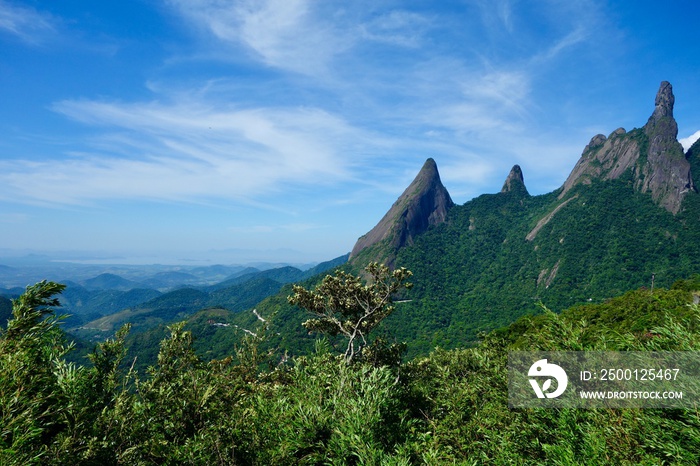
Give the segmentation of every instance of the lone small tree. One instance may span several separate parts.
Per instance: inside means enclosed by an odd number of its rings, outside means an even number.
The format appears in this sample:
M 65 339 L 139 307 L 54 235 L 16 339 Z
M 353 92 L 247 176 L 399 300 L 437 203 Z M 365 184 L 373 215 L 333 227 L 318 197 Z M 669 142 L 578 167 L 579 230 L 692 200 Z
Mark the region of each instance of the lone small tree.
M 411 272 L 403 267 L 392 271 L 387 266 L 372 262 L 364 268 L 368 275 L 368 284 L 362 284 L 362 278 L 338 270 L 334 275 L 327 275 L 312 292 L 298 285 L 293 285 L 293 294 L 288 297 L 289 302 L 317 316 L 302 323 L 306 329 L 323 333 L 333 336 L 342 335 L 348 339 L 345 360 L 349 363 L 358 355 L 367 344 L 366 336 L 384 319 L 394 311 L 393 297 L 401 288 L 410 289 L 413 285 L 406 281 L 412 276 Z

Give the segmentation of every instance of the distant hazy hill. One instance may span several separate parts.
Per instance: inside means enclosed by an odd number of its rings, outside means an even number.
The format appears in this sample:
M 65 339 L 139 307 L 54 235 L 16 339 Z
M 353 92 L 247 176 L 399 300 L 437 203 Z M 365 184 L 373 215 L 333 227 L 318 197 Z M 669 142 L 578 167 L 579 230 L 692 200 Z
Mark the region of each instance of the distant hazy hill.
M 91 319 L 116 312 L 151 300 L 161 295 L 158 291 L 151 289 L 131 289 L 124 291 L 117 289 L 89 289 L 72 282 L 64 282 L 66 287 L 59 299 L 63 307 L 59 312 L 65 312 L 83 318 Z
M 247 268 L 238 272 L 224 281 L 215 285 L 208 287 L 207 291 L 215 291 L 235 285 L 242 284 L 248 281 L 258 278 L 266 278 L 282 284 L 290 283 L 304 280 L 334 268 L 347 262 L 349 254 L 347 254 L 334 259 L 320 263 L 314 267 L 305 271 L 289 266 L 280 267 L 261 271 L 255 268 Z
M 144 288 L 144 285 L 121 277 L 117 275 L 109 273 L 104 273 L 92 278 L 84 281 L 83 286 L 88 289 L 95 290 L 112 290 L 127 291 L 136 288 Z
M 239 266 L 211 265 L 213 266 L 209 266 L 197 267 L 188 271 L 195 276 L 208 277 L 220 277 L 222 280 L 234 273 L 235 273 L 243 269 L 245 267 Z
M 346 254 L 337 258 L 336 258 L 329 261 L 323 262 L 312 268 L 304 272 L 304 279 L 310 278 L 326 272 L 344 264 L 348 261 L 350 254 Z
M 202 309 L 218 308 L 233 313 L 252 308 L 266 297 L 276 294 L 287 283 L 299 280 L 318 271 L 324 271 L 347 260 L 347 255 L 321 264 L 310 271 L 304 271 L 288 266 L 262 271 L 251 272 L 251 269 L 243 269 L 239 272 L 249 272 L 216 285 L 202 288 L 184 287 L 161 294 L 157 291 L 137 289 L 126 292 L 111 290 L 91 291 L 74 283 L 69 283 L 60 299 L 68 309 L 78 309 L 82 312 L 67 322 L 70 332 L 74 335 L 87 340 L 97 341 L 108 337 L 122 325 L 126 323 L 132 323 L 132 334 L 158 328 L 156 341 L 160 340 L 164 331 L 162 327 L 175 321 L 184 320 Z M 148 336 L 133 337 L 131 339 L 146 340 L 145 347 L 152 343 Z
M 700 139 L 691 146 L 691 147 L 686 154 L 686 157 L 689 162 L 691 169 L 691 175 L 693 179 L 694 186 L 697 188 L 700 184 Z
M 185 285 L 192 285 L 197 284 L 200 282 L 199 278 L 192 274 L 184 272 L 173 271 L 159 273 L 146 280 L 143 281 L 143 285 L 150 288 L 161 289 L 161 290 Z
M 247 269 L 220 283 L 208 287 L 208 291 L 214 291 L 241 284 L 257 278 L 267 278 L 281 284 L 293 282 L 299 280 L 304 276 L 304 272 L 294 267 L 288 266 L 262 271 L 254 268 Z

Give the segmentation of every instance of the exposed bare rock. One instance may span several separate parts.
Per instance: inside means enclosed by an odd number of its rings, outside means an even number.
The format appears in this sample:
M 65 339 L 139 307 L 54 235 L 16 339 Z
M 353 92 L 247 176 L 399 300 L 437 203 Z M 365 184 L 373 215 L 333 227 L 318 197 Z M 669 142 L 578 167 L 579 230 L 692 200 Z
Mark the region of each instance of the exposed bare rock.
M 525 195 L 529 195 L 525 186 L 524 181 L 523 174 L 520 165 L 514 165 L 505 181 L 501 191 L 501 193 L 513 192 L 517 192 L 522 193 Z
M 669 118 L 673 119 L 673 109 L 675 102 L 675 97 L 672 90 L 672 85 L 666 81 L 662 81 L 655 100 L 655 109 L 647 124 L 648 127 L 650 123 L 657 123 L 665 118 Z M 676 127 L 674 137 L 677 135 L 677 127 L 674 120 L 673 122 Z
M 627 170 L 631 168 L 639 158 L 640 150 L 638 142 L 628 137 L 624 130 L 618 129 L 607 138 L 602 135 L 595 136 L 587 146 L 582 155 L 564 184 L 562 192 L 559 197 L 563 198 L 574 185 L 581 184 L 589 184 L 595 179 L 617 179 Z
M 550 271 L 549 269 L 544 269 L 540 271 L 537 281 L 537 286 L 544 285 L 546 289 L 550 286 L 556 276 L 560 266 L 561 260 L 560 258 Z
M 607 139 L 606 135 L 601 134 L 597 134 L 599 135 L 594 136 L 589 143 L 584 149 L 584 153 L 585 153 L 591 150 L 599 147 L 603 145 Z
M 397 200 L 376 226 L 366 234 L 358 239 L 350 255 L 350 260 L 354 259 L 362 251 L 381 242 L 387 246 L 385 257 L 378 258 L 392 265 L 396 250 L 404 246 L 413 244 L 414 238 L 424 232 L 430 227 L 444 222 L 447 216 L 447 212 L 454 204 L 448 192 L 441 182 L 436 163 L 433 159 L 429 158 L 413 181 Z
M 526 236 L 526 241 L 532 241 L 543 227 L 554 217 L 557 212 L 558 212 L 570 202 L 578 197 L 578 195 L 575 195 L 570 198 L 562 202 L 558 205 L 550 212 L 540 219 L 536 225 Z
M 603 180 L 617 179 L 626 174 L 630 175 L 636 190 L 643 193 L 649 192 L 656 203 L 674 214 L 678 212 L 683 198 L 688 191 L 695 189 L 690 170 L 690 165 L 684 156 L 682 147 L 676 138 L 678 131 L 676 122 L 673 116 L 673 107 L 675 100 L 670 83 L 665 81 L 661 84 L 655 100 L 655 108 L 645 127 L 627 132 L 622 128 L 616 129 L 607 139 L 603 134 L 594 136 L 564 184 L 559 197 L 563 198 L 577 184 L 590 184 L 594 179 Z

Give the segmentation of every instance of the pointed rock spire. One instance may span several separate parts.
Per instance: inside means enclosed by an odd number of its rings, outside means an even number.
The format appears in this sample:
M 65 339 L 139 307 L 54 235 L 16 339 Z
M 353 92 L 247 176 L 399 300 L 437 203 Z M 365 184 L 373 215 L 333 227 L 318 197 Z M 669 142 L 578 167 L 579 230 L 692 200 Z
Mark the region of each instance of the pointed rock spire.
M 672 85 L 666 81 L 662 81 L 655 100 L 655 109 L 648 122 L 655 122 L 663 118 L 673 118 L 673 108 L 675 103 L 675 99 L 672 88 Z
M 429 157 L 416 177 L 375 227 L 357 241 L 350 255 L 351 261 L 362 251 L 381 242 L 385 244 L 387 248 L 383 257 L 373 257 L 372 260 L 379 260 L 393 266 L 396 251 L 405 245 L 413 244 L 414 238 L 424 232 L 430 227 L 444 222 L 447 216 L 447 212 L 454 204 L 441 181 L 435 161 Z
M 523 175 L 520 165 L 514 165 L 505 181 L 501 191 L 501 193 L 514 192 L 521 192 L 525 194 L 525 195 L 529 195 L 525 186 L 524 181 Z
M 663 80 L 661 84 L 655 100 L 655 109 L 644 128 L 645 134 L 649 137 L 652 144 L 656 141 L 656 146 L 650 148 L 650 152 L 656 152 L 663 149 L 660 144 L 666 146 L 671 145 L 675 145 L 678 132 L 677 124 L 673 116 L 673 110 L 675 99 L 671 84 Z

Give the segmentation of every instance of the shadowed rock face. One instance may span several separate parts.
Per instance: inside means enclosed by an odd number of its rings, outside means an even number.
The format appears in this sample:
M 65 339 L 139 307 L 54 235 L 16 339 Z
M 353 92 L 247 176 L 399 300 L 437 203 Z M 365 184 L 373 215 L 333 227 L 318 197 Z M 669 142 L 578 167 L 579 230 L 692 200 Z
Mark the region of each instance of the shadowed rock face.
M 380 242 L 386 242 L 389 249 L 389 257 L 383 259 L 391 265 L 395 251 L 404 246 L 413 244 L 414 238 L 424 232 L 430 227 L 444 222 L 447 216 L 447 212 L 454 204 L 448 192 L 441 182 L 436 163 L 433 159 L 429 158 L 413 181 L 397 200 L 390 209 L 375 227 L 357 241 L 350 255 L 350 261 L 363 250 Z
M 519 192 L 526 195 L 529 195 L 525 186 L 524 181 L 523 174 L 520 165 L 514 165 L 505 181 L 501 191 L 501 193 L 515 192 Z
M 655 100 L 655 108 L 646 125 L 642 128 L 627 132 L 621 128 L 617 129 L 607 138 L 603 135 L 596 135 L 586 147 L 580 159 L 564 184 L 559 198 L 563 198 L 572 187 L 578 184 L 589 184 L 595 179 L 607 180 L 620 178 L 624 174 L 631 174 L 635 189 L 643 193 L 650 192 L 655 202 L 674 214 L 678 212 L 685 194 L 691 190 L 695 190 L 689 164 L 677 139 L 678 127 L 673 115 L 673 107 L 675 100 L 670 83 L 665 81 L 661 84 Z

